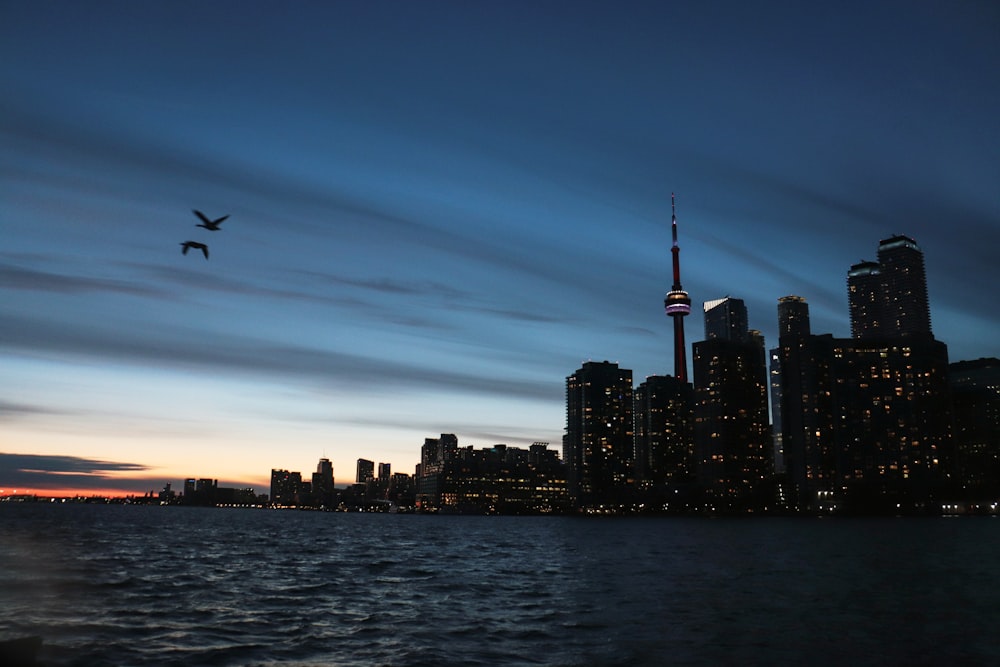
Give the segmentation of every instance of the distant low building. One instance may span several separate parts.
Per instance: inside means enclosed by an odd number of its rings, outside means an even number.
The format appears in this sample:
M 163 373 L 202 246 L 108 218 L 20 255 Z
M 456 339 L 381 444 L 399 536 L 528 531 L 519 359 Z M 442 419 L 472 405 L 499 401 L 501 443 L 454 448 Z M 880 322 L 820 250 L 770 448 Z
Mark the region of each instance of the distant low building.
M 549 450 L 545 443 L 536 443 L 526 450 L 501 444 L 477 450 L 470 446 L 458 449 L 457 439 L 445 438 L 445 445 L 438 450 L 432 438 L 425 442 L 429 455 L 422 464 L 422 470 L 428 470 L 417 479 L 419 499 L 423 508 L 458 513 L 534 514 L 567 511 L 570 507 L 565 466 L 554 450 Z

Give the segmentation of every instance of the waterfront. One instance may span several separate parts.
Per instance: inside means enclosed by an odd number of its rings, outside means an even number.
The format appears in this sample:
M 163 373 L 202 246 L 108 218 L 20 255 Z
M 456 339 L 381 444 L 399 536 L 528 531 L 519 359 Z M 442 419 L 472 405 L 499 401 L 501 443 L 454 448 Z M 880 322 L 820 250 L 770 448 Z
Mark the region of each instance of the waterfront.
M 1000 620 L 999 523 L 994 518 L 730 519 L 424 516 L 137 506 L 13 504 L 0 507 L 0 637 L 42 635 L 43 665 L 549 665 L 998 664 L 1000 651 L 994 628 Z

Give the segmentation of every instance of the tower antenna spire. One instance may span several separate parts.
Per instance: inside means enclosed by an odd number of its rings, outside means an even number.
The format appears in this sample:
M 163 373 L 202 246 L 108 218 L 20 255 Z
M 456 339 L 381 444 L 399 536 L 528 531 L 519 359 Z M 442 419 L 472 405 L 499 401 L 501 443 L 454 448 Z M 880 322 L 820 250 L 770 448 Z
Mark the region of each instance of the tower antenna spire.
M 672 222 L 672 235 L 673 245 L 676 246 L 677 244 L 677 225 L 676 214 L 675 199 L 675 195 L 672 191 L 671 196 Z
M 680 277 L 679 247 L 677 233 L 677 224 L 675 200 L 675 195 L 672 191 L 671 196 L 672 222 L 672 245 L 671 249 L 672 259 L 673 281 L 671 291 L 667 293 L 664 302 L 666 314 L 673 319 L 674 335 L 674 376 L 682 381 L 687 383 L 687 368 L 683 318 L 689 314 L 691 301 L 687 293 L 682 287 Z

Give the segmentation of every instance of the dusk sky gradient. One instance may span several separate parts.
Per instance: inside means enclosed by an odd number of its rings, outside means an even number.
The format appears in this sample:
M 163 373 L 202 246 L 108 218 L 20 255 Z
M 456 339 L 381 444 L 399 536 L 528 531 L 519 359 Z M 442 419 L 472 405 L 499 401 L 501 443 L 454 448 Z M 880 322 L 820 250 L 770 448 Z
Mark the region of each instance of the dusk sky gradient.
M 145 492 L 195 476 L 266 492 L 271 467 L 312 473 L 320 456 L 332 459 L 338 484 L 352 482 L 357 458 L 391 463 L 395 472 L 413 473 L 424 438 L 455 432 L 462 446 L 546 442 L 559 451 L 565 424 L 565 378 L 589 359 L 617 361 L 636 377 L 673 373 L 672 328 L 661 303 L 670 286 L 670 193 L 676 191 L 683 284 L 695 305 L 686 325 L 688 343 L 703 339 L 702 302 L 728 295 L 746 300 L 751 325 L 776 346 L 776 299 L 797 293 L 810 303 L 813 332 L 849 337 L 845 274 L 852 263 L 874 258 L 879 240 L 898 232 L 913 237 L 924 251 L 934 334 L 948 344 L 951 361 L 1000 355 L 1000 4 L 991 0 L 851 2 L 198 2 L 2 2 L 0 21 L 0 489 Z M 192 209 L 229 218 L 218 233 L 198 228 Z M 179 252 L 185 240 L 207 242 L 212 256 Z

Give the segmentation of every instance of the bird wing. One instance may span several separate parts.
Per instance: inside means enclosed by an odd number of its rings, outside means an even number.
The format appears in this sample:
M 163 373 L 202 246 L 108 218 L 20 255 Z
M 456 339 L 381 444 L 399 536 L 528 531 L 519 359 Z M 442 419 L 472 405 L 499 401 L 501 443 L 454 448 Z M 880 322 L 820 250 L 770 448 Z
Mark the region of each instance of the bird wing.
M 202 245 L 202 250 L 206 259 L 206 261 L 209 257 L 209 251 L 207 245 Z
M 211 224 L 211 221 L 201 212 L 197 210 L 193 210 L 193 213 L 206 224 Z
M 231 216 L 227 215 L 226 215 L 219 218 L 212 223 L 214 225 L 219 225 L 229 217 Z
M 188 251 L 190 246 L 186 243 L 182 243 L 182 253 L 186 255 Z

